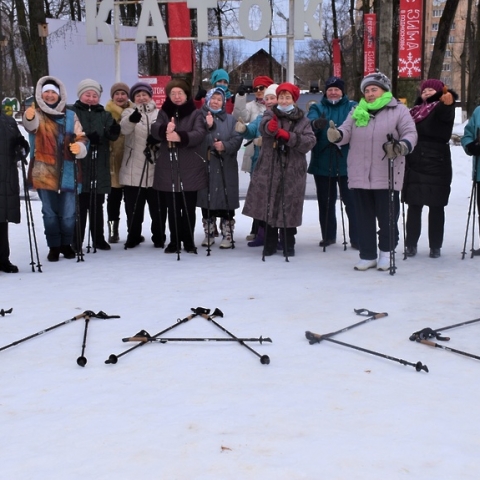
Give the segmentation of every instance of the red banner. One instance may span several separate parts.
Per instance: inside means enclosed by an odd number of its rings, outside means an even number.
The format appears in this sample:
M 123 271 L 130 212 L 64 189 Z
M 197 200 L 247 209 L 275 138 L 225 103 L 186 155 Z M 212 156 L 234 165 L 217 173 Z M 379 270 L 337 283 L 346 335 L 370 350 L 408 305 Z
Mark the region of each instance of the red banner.
M 341 60 L 341 54 L 340 43 L 339 39 L 336 38 L 332 40 L 333 60 L 333 76 L 341 78 L 342 77 Z
M 193 48 L 191 40 L 171 40 L 169 44 L 170 48 L 170 68 L 173 75 L 178 74 L 193 73 L 193 68 L 192 54 Z M 168 3 L 167 7 L 168 23 L 169 27 L 168 32 L 170 37 L 191 37 L 190 12 L 185 1 L 179 3 Z
M 399 35 L 399 51 L 398 78 L 421 78 L 422 72 L 422 48 L 423 40 L 422 36 L 423 10 L 423 0 L 400 0 Z
M 364 17 L 364 76 L 365 76 L 376 71 L 376 34 L 377 30 L 376 25 L 376 14 L 365 14 Z
M 156 106 L 160 109 L 164 102 L 166 97 L 166 93 L 165 88 L 167 84 L 172 78 L 169 76 L 139 76 L 139 79 L 142 81 L 150 84 L 152 88 L 153 92 L 153 99 L 155 102 Z

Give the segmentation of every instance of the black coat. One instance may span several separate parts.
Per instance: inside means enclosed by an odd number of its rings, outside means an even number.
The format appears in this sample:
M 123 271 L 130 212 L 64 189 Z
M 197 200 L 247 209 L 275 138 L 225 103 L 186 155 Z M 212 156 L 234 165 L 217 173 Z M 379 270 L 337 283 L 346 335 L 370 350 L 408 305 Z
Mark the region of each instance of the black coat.
M 20 223 L 20 207 L 19 184 L 19 174 L 17 166 L 17 158 L 15 150 L 17 145 L 23 146 L 24 139 L 19 130 L 16 121 L 12 118 L 0 112 L 0 222 Z
M 410 205 L 447 206 L 452 178 L 452 164 L 449 143 L 453 127 L 455 114 L 455 103 L 449 105 L 439 102 L 426 118 L 417 123 L 418 142 L 412 153 L 406 156 L 406 170 L 403 191 L 403 200 Z M 438 101 L 443 92 L 439 92 L 426 100 L 428 102 Z M 459 97 L 455 92 L 450 91 L 455 99 Z M 415 104 L 422 101 L 420 97 Z

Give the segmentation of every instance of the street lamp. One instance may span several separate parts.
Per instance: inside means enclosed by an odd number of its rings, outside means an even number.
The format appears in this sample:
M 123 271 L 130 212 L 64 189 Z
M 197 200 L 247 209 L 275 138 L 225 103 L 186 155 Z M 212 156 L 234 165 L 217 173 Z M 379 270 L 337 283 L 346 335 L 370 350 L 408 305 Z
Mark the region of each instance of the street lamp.
M 277 9 L 276 14 L 287 22 L 286 46 L 287 66 L 287 82 L 294 84 L 294 46 L 293 23 L 294 16 L 293 1 L 295 0 L 289 0 L 289 17 L 287 18 L 282 12 Z

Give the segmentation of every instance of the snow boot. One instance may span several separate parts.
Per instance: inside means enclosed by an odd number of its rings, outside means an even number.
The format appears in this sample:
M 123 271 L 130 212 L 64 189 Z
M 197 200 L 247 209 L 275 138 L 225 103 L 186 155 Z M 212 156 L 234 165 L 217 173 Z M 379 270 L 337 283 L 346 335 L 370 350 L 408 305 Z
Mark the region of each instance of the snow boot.
M 377 265 L 377 260 L 375 259 L 371 260 L 365 259 L 361 259 L 355 264 L 354 269 L 358 271 L 365 271 L 371 268 L 375 268 Z
M 379 251 L 379 258 L 377 262 L 377 270 L 382 271 L 386 271 L 390 270 L 390 252 Z
M 203 226 L 205 234 L 205 237 L 201 244 L 203 246 L 209 246 L 215 243 L 215 231 L 216 227 L 215 223 L 215 219 L 214 217 L 209 219 L 203 218 L 202 221 Z
M 108 227 L 109 235 L 108 242 L 111 243 L 118 243 L 120 239 L 119 234 L 119 220 L 114 220 L 116 221 L 108 221 Z
M 233 234 L 235 223 L 234 219 L 228 220 L 230 219 L 222 219 L 221 224 L 221 230 L 223 238 L 220 244 L 220 249 L 229 249 L 233 248 Z
M 256 236 L 252 240 L 247 243 L 248 246 L 251 247 L 263 246 L 264 244 L 264 234 L 265 232 L 264 227 L 260 226 L 259 225 L 258 230 Z

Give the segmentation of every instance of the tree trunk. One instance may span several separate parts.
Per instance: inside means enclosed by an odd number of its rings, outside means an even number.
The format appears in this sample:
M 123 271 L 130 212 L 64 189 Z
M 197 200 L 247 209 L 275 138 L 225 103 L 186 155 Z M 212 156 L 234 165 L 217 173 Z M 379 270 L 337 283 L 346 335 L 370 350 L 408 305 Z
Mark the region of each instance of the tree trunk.
M 480 74 L 480 60 L 477 58 L 480 51 L 480 29 L 478 28 L 480 20 L 480 6 L 477 6 L 476 15 L 476 23 L 477 27 L 474 40 L 469 57 L 470 62 L 469 69 L 469 81 L 467 111 L 467 116 L 471 115 L 476 106 L 480 104 L 480 95 L 478 89 Z

